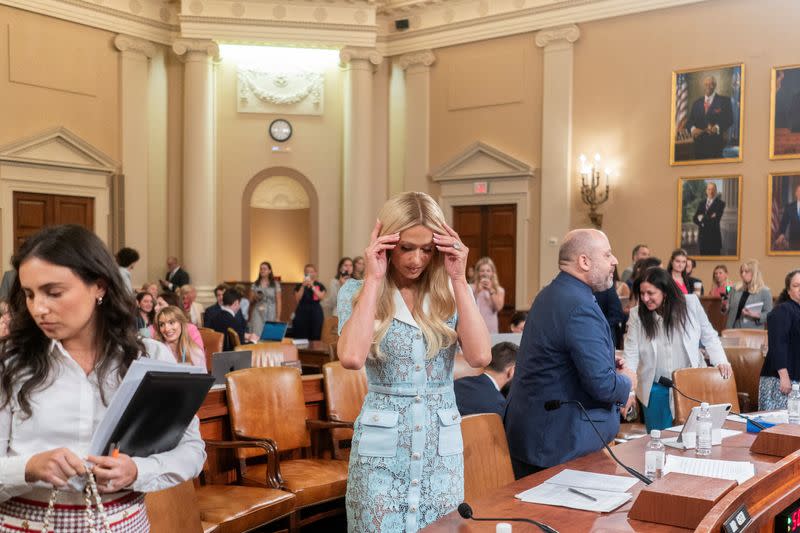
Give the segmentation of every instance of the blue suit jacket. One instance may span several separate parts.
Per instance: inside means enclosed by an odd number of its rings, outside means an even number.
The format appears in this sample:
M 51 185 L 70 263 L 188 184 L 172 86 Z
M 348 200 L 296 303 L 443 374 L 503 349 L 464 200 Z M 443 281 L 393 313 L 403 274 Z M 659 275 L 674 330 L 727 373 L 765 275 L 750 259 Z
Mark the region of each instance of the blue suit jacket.
M 564 405 L 560 409 L 548 412 L 543 408 L 547 400 L 578 400 L 583 404 L 606 442 L 611 441 L 619 430 L 618 405 L 627 402 L 631 386 L 630 379 L 616 373 L 613 344 L 606 319 L 597 304 L 589 286 L 568 274 L 562 272 L 536 296 L 526 321 L 504 422 L 511 456 L 518 461 L 541 467 L 550 467 L 600 449 L 603 445 L 578 407 L 574 405 Z
M 503 418 L 506 404 L 506 399 L 486 374 L 460 378 L 454 382 L 454 388 L 457 406 L 462 416 L 484 413 L 496 413 Z

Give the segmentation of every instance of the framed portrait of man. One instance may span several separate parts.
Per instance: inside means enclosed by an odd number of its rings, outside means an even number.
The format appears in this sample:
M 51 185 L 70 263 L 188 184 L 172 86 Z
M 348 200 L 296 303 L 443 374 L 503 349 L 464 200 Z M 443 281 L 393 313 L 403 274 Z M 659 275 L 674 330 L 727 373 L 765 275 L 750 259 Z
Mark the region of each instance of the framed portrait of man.
M 706 177 L 683 177 L 678 180 L 678 222 L 676 246 L 685 249 L 690 256 L 697 259 L 738 259 L 740 252 L 742 176 L 708 176 Z
M 744 106 L 744 63 L 738 63 L 690 70 L 674 71 L 672 75 L 672 90 L 670 150 L 670 165 L 684 165 L 729 162 L 740 162 L 742 158 L 742 141 Z
M 768 192 L 768 224 L 767 255 L 800 255 L 800 171 L 789 173 L 777 173 L 769 175 Z
M 773 68 L 771 78 L 770 134 L 770 159 L 787 159 L 800 158 L 800 64 Z

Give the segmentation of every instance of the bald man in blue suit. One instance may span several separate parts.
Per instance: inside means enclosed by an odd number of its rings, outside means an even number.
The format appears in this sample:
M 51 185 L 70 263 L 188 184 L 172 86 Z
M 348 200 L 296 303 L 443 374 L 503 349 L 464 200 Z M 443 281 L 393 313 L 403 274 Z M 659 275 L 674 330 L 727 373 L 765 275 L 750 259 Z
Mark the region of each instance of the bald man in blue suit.
M 581 229 L 568 232 L 559 251 L 559 275 L 538 294 L 528 315 L 522 339 L 504 421 L 515 474 L 518 478 L 587 454 L 602 448 L 603 444 L 576 405 L 565 405 L 555 411 L 545 411 L 544 403 L 551 400 L 577 400 L 583 404 L 606 442 L 611 441 L 619 430 L 619 407 L 632 403 L 636 374 L 615 360 L 614 346 L 608 323 L 592 294 L 611 287 L 616 262 L 606 235 L 596 230 Z

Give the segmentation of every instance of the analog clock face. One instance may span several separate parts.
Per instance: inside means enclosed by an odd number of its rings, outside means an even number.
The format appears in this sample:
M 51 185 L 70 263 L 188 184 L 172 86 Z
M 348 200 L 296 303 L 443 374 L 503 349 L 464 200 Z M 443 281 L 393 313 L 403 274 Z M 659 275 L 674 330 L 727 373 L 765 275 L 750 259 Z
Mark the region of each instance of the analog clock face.
M 292 134 L 292 126 L 286 119 L 277 119 L 272 122 L 269 127 L 269 133 L 272 138 L 273 139 L 278 142 L 283 142 L 289 139 Z

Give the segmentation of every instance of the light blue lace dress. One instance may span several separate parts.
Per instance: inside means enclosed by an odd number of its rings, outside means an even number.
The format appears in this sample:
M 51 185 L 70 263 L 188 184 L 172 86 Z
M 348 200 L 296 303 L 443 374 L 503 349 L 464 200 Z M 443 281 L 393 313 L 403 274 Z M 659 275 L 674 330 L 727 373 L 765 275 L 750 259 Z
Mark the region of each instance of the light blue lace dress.
M 380 346 L 386 355 L 385 360 L 367 359 L 366 368 L 369 390 L 360 414 L 356 421 L 350 459 L 346 499 L 348 530 L 355 533 L 376 532 L 388 533 L 415 532 L 456 508 L 463 500 L 463 444 L 460 425 L 461 419 L 455 401 L 453 389 L 453 363 L 456 345 L 443 349 L 432 359 L 426 359 L 423 336 L 398 291 L 394 291 L 396 313 L 392 323 Z M 339 291 L 338 310 L 340 332 L 352 313 L 352 300 L 363 282 L 350 279 Z M 453 316 L 447 323 L 455 329 L 457 316 Z

